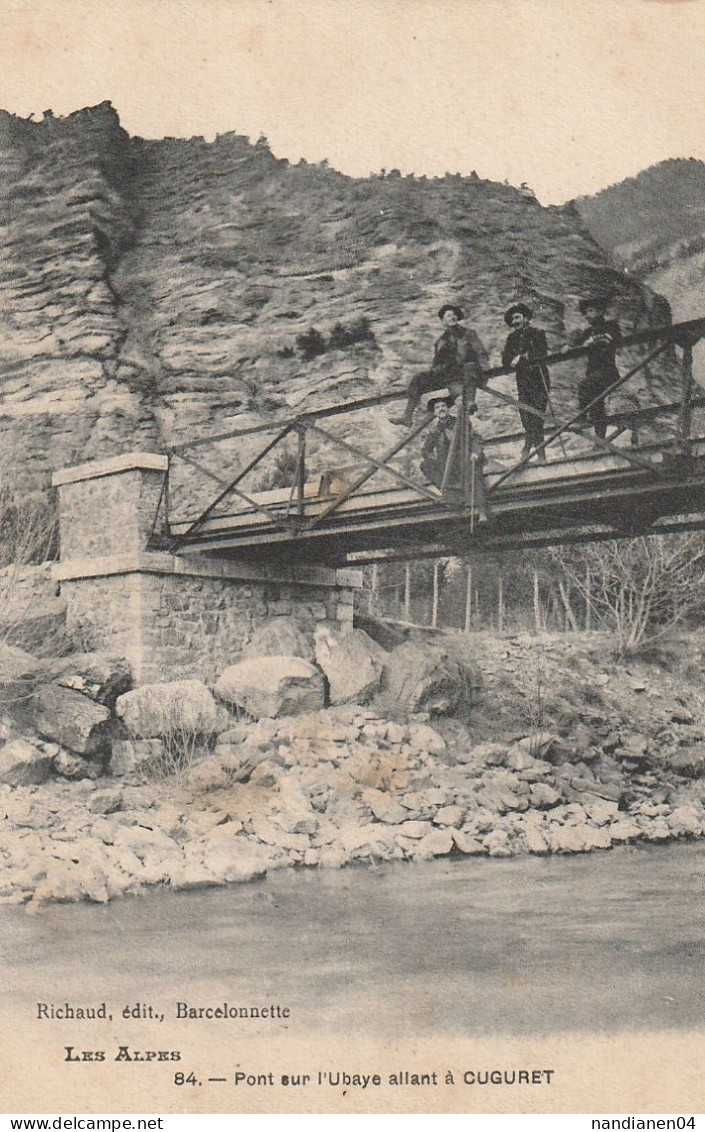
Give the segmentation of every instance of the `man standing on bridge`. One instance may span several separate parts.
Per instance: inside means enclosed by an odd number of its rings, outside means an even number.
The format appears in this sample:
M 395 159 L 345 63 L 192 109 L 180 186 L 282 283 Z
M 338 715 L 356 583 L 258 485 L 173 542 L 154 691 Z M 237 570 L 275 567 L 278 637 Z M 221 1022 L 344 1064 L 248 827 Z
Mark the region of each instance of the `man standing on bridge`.
M 502 364 L 506 367 L 515 367 L 518 399 L 527 406 L 545 413 L 549 401 L 550 379 L 548 367 L 540 362 L 549 353 L 545 331 L 530 326 L 533 310 L 524 303 L 518 303 L 508 308 L 503 318 L 511 330 L 502 353 Z M 520 416 L 525 435 L 522 458 L 528 458 L 532 450 L 536 450 L 540 464 L 546 462 L 544 443 L 544 422 L 542 417 L 520 407 Z
M 465 318 L 463 310 L 455 304 L 444 304 L 437 313 L 445 329 L 435 343 L 433 359 L 430 370 L 417 373 L 409 384 L 407 405 L 403 416 L 392 419 L 392 423 L 412 428 L 414 412 L 424 393 L 448 387 L 454 400 L 459 395 L 464 381 L 469 387 L 471 412 L 475 411 L 474 401 L 476 388 L 483 384 L 482 368 L 489 365 L 488 354 L 476 333 L 472 330 L 459 325 Z
M 608 303 L 593 297 L 579 302 L 579 309 L 589 323 L 587 329 L 577 335 L 567 348 L 588 347 L 586 375 L 578 387 L 579 410 L 588 416 L 597 438 L 605 438 L 607 430 L 607 417 L 604 396 L 609 388 L 620 378 L 615 359 L 616 350 L 621 341 L 621 332 L 618 322 L 604 318 Z

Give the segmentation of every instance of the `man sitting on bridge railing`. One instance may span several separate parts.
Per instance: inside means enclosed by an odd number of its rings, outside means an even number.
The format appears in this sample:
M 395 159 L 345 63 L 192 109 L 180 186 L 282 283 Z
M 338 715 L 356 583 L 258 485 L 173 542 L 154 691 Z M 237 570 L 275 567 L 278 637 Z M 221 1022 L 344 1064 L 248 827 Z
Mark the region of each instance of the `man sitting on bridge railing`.
M 433 359 L 430 370 L 417 373 L 409 384 L 407 405 L 403 416 L 392 419 L 392 423 L 412 428 L 414 412 L 424 394 L 447 386 L 454 400 L 459 394 L 464 381 L 469 385 L 470 402 L 474 404 L 475 388 L 483 383 L 482 369 L 489 364 L 488 354 L 474 330 L 459 326 L 466 316 L 458 305 L 444 304 L 438 313 L 445 330 L 435 343 Z
M 607 429 L 607 413 L 603 394 L 620 378 L 615 359 L 616 350 L 622 339 L 620 327 L 616 321 L 604 318 L 608 303 L 595 297 L 579 302 L 579 309 L 588 321 L 588 327 L 577 335 L 563 350 L 579 347 L 588 347 L 586 375 L 578 387 L 579 410 L 586 413 L 594 429 L 596 437 L 605 439 Z M 594 400 L 593 408 L 588 408 Z
M 458 489 L 461 485 L 462 470 L 459 449 L 453 445 L 454 433 L 458 425 L 457 418 L 450 413 L 455 398 L 441 395 L 427 398 L 426 410 L 434 413 L 434 419 L 423 445 L 420 469 L 428 481 L 440 489 Z M 481 439 L 468 420 L 468 429 L 470 480 L 470 505 L 481 523 L 488 520 L 486 487 L 483 474 L 484 452 Z

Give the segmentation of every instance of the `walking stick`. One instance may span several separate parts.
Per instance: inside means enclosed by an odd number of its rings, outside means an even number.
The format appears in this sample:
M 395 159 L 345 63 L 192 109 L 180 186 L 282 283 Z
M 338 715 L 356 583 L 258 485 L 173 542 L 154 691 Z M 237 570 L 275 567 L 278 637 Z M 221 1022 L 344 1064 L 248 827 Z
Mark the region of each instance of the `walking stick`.
M 525 353 L 520 355 L 526 362 L 528 366 L 535 365 L 538 370 L 547 400 L 547 404 L 555 425 L 558 425 L 558 421 L 551 399 L 548 385 L 544 376 L 543 369 L 540 360 L 530 359 Z M 567 458 L 567 453 L 564 441 L 562 435 L 559 435 L 560 442 L 564 458 Z M 544 457 L 545 455 L 545 446 L 543 446 Z
M 472 457 L 470 445 L 469 446 L 469 454 L 471 478 L 470 487 L 470 499 L 471 507 L 470 528 L 471 534 L 474 534 L 475 508 L 475 463 Z
M 542 367 L 538 366 L 544 390 L 546 394 L 548 407 L 555 424 L 558 425 L 558 421 L 551 399 L 548 385 L 544 376 Z M 559 435 L 559 439 L 563 453 L 564 458 L 567 458 L 567 452 L 562 435 Z M 545 446 L 544 448 L 544 455 L 545 453 Z

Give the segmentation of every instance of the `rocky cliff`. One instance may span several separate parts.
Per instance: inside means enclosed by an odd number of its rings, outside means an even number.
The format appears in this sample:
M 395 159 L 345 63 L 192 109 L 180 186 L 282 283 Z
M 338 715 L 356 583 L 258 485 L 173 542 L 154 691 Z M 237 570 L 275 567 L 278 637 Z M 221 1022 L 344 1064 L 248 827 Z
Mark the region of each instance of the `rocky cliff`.
M 508 185 L 452 175 L 435 179 L 382 175 L 356 181 L 327 167 L 278 160 L 266 144 L 231 133 L 207 144 L 203 139 L 147 141 L 128 137 L 110 103 L 59 118 L 47 113 L 40 123 L 0 114 L 0 242 L 2 431 L 21 473 L 41 485 L 54 467 L 137 448 L 153 449 L 261 422 L 302 409 L 404 387 L 414 369 L 427 365 L 438 329 L 437 307 L 448 298 L 462 303 L 496 362 L 506 334 L 502 312 L 517 296 L 532 302 L 555 347 L 577 323 L 577 298 L 595 291 L 617 294 L 616 310 L 626 330 L 669 320 L 668 306 L 640 282 L 613 265 L 589 233 L 578 206 L 543 208 L 529 195 Z M 388 444 L 401 437 L 382 408 L 355 420 L 339 418 L 338 433 Z M 221 445 L 204 456 L 217 471 L 242 464 L 257 443 L 251 440 Z M 555 374 L 556 408 L 573 408 L 580 363 L 561 367 Z M 515 415 L 483 396 L 479 412 L 489 431 L 516 427 Z M 668 398 L 668 364 L 647 373 L 656 395 Z M 281 470 L 273 459 L 264 471 L 272 484 Z

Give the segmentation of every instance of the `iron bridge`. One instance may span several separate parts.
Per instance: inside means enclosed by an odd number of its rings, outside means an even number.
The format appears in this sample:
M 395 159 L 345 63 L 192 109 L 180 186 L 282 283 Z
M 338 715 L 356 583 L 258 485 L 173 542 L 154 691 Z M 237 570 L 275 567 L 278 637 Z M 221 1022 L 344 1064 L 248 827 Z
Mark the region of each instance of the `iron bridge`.
M 490 513 L 489 522 L 478 523 L 474 496 L 476 464 L 471 457 L 470 392 L 463 388 L 450 450 L 440 487 L 427 482 L 420 472 L 409 471 L 409 450 L 434 419 L 428 414 L 387 451 L 376 456 L 330 432 L 329 420 L 402 398 L 403 393 L 391 393 L 308 412 L 290 418 L 192 441 L 169 450 L 169 467 L 153 529 L 153 544 L 182 555 L 206 552 L 242 559 L 262 558 L 335 565 L 451 555 L 677 531 L 705 527 L 705 435 L 693 435 L 694 410 L 705 404 L 705 396 L 693 382 L 693 347 L 705 334 L 704 318 L 632 334 L 619 347 L 644 345 L 644 355 L 607 390 L 606 397 L 625 386 L 657 356 L 680 351 L 680 398 L 670 403 L 645 405 L 610 415 L 609 435 L 602 441 L 592 436 L 584 416 L 578 414 L 560 423 L 549 409 L 545 414 L 491 387 L 491 379 L 514 372 L 510 367 L 486 370 L 483 393 L 544 419 L 547 462 L 538 464 L 535 453 L 503 467 L 491 459 L 485 475 Z M 273 434 L 251 461 L 231 477 L 213 472 L 193 455 L 200 447 L 255 434 Z M 217 486 L 217 494 L 199 514 L 170 515 L 170 479 L 179 460 Z M 247 489 L 247 482 L 275 449 L 294 437 L 296 444 L 295 463 L 288 486 L 267 491 Z M 308 449 L 313 439 L 341 450 L 341 461 L 313 471 Z M 523 439 L 523 432 L 482 438 L 487 454 Z M 550 355 L 545 364 L 555 365 L 586 354 L 585 347 Z M 564 440 L 577 435 L 589 439 L 590 450 L 569 453 Z

